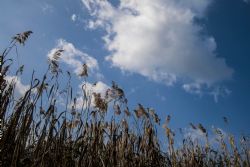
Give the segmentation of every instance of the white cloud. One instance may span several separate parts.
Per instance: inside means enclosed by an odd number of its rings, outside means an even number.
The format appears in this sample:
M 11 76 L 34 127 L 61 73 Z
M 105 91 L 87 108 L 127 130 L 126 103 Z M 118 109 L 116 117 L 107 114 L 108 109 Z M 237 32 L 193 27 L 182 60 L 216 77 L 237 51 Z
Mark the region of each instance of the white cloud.
M 138 0 L 120 0 L 120 4 L 116 7 L 107 1 L 91 0 L 81 0 L 89 11 L 92 18 L 89 22 L 88 27 L 92 29 L 99 27 L 106 29 L 106 34 L 103 38 L 107 49 L 111 54 L 105 58 L 114 66 L 119 68 L 123 71 L 128 71 L 134 73 L 138 73 L 152 80 L 170 85 L 180 82 L 183 84 L 184 90 L 195 89 L 204 85 L 209 88 L 218 83 L 231 78 L 234 70 L 228 66 L 223 58 L 217 57 L 216 50 L 216 44 L 215 39 L 211 36 L 201 34 L 203 27 L 194 22 L 195 18 L 203 18 L 206 13 L 206 9 L 210 4 L 212 0 L 146 0 L 142 1 Z M 190 82 L 196 85 L 187 86 Z
M 187 84 L 183 84 L 182 88 L 187 92 L 192 94 L 199 95 L 200 97 L 204 95 L 211 95 L 216 103 L 219 101 L 219 97 L 225 97 L 231 94 L 231 90 L 223 86 L 218 86 L 220 85 L 213 86 L 213 88 L 212 89 L 206 85 L 194 82 L 194 83 Z
M 183 133 L 183 137 L 186 138 L 190 138 L 193 142 L 197 141 L 202 143 L 206 143 L 206 134 L 202 132 L 202 131 L 198 129 L 194 129 L 190 127 L 182 129 Z M 222 136 L 222 139 L 225 139 L 228 135 L 224 130 L 220 128 L 216 128 L 213 126 L 212 125 L 212 129 L 207 129 L 208 131 L 208 141 L 210 145 L 215 146 L 218 144 L 218 138 L 219 140 Z
M 81 94 L 83 93 L 82 90 L 83 89 L 85 90 L 87 95 L 90 99 L 89 104 L 90 106 L 88 107 L 94 107 L 94 98 L 93 93 L 100 93 L 102 98 L 104 98 L 105 95 L 108 88 L 109 89 L 110 87 L 108 85 L 101 81 L 99 81 L 95 83 L 95 85 L 88 82 L 85 83 L 87 84 L 83 84 L 79 85 L 79 89 L 82 91 L 78 93 Z M 83 97 L 81 96 L 76 99 L 76 109 L 86 108 L 86 103 L 83 103 Z M 84 106 L 82 105 L 85 104 Z
M 196 83 L 193 83 L 189 84 L 184 84 L 183 87 L 184 90 L 189 93 L 200 95 L 202 94 L 202 90 L 201 92 L 202 89 L 200 84 Z
M 107 89 L 111 88 L 106 84 L 100 81 L 98 81 L 94 87 L 93 85 L 93 92 L 100 93 L 102 96 L 103 98 L 105 96 Z
M 81 51 L 76 48 L 75 47 L 72 43 L 70 43 L 63 39 L 59 39 L 55 48 L 54 48 L 49 52 L 47 56 L 51 59 L 53 59 L 53 56 L 55 52 L 59 49 L 63 49 L 64 51 L 59 60 L 68 65 L 72 68 L 74 69 L 74 73 L 78 75 L 79 74 L 81 73 L 82 67 L 83 64 L 86 63 L 90 72 L 98 77 L 103 74 L 98 73 L 99 68 L 98 63 L 98 61 L 94 58 L 88 55 L 88 54 Z
M 29 85 L 26 85 L 21 82 L 21 78 L 16 76 L 6 76 L 5 78 L 8 84 L 15 83 L 15 91 L 19 94 L 17 95 L 23 96 L 30 87 Z
M 99 80 L 103 79 L 104 76 L 99 72 L 99 68 L 98 61 L 93 57 L 92 57 L 86 53 L 83 52 L 78 49 L 71 43 L 70 43 L 63 39 L 58 39 L 55 48 L 51 49 L 47 55 L 49 59 L 54 59 L 53 57 L 54 53 L 60 49 L 64 50 L 61 55 L 59 59 L 59 61 L 64 63 L 66 64 L 73 69 L 75 74 L 80 74 L 82 70 L 82 66 L 85 62 L 86 63 L 88 67 L 88 72 L 95 76 L 95 78 Z M 103 98 L 106 92 L 106 90 L 110 87 L 101 81 L 99 81 L 94 84 L 92 84 L 88 82 L 83 86 L 84 83 L 80 84 L 78 94 L 80 94 L 76 100 L 76 107 L 77 109 L 81 109 L 82 107 L 86 108 L 86 103 L 83 107 L 83 96 L 82 87 L 86 92 L 88 97 L 90 97 L 90 107 L 94 107 L 94 98 L 92 94 L 95 92 L 96 93 L 100 93 Z M 73 102 L 70 106 L 70 108 L 73 104 Z M 63 99 L 60 100 L 63 101 Z
M 205 134 L 201 131 L 198 129 L 193 129 L 189 127 L 190 128 L 185 128 L 183 132 L 184 132 L 183 134 L 184 136 L 182 137 L 187 138 L 189 138 L 193 141 L 198 141 L 196 140 L 203 142 L 204 142 L 206 138 L 206 134 Z
M 84 87 L 88 93 L 89 91 L 91 95 L 93 93 L 95 92 L 96 93 L 100 93 L 102 97 L 104 97 L 107 89 L 110 88 L 108 85 L 101 81 L 99 81 L 94 84 L 92 84 L 88 82 L 86 83 L 86 87 Z M 81 88 L 82 88 L 83 84 L 78 87 Z
M 76 14 L 72 14 L 71 19 L 74 23 L 75 22 L 77 18 Z
M 218 102 L 219 97 L 225 97 L 231 94 L 233 92 L 225 87 L 222 87 L 218 86 L 216 87 L 210 92 L 208 93 L 214 97 L 215 102 Z

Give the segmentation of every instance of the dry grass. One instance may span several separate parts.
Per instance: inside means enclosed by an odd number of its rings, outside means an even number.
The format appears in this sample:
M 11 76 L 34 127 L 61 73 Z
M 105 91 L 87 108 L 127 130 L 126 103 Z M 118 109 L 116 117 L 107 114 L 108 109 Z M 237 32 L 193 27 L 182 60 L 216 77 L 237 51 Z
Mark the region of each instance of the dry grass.
M 113 83 L 111 88 L 107 90 L 105 98 L 95 92 L 92 99 L 87 94 L 83 85 L 83 106 L 89 106 L 78 110 L 76 106 L 76 99 L 73 95 L 69 79 L 68 86 L 66 90 L 67 97 L 65 102 L 66 108 L 64 111 L 57 103 L 57 93 L 62 91 L 58 82 L 58 78 L 64 73 L 60 73 L 58 61 L 64 50 L 58 50 L 55 54 L 52 60 L 49 60 L 49 70 L 40 81 L 32 76 L 30 87 L 22 97 L 15 101 L 14 94 L 15 82 L 7 83 L 5 79 L 12 60 L 8 60 L 8 55 L 11 49 L 19 43 L 23 45 L 31 33 L 31 31 L 29 31 L 16 35 L 8 48 L 3 53 L 0 58 L 1 60 L 0 70 L 2 74 L 0 77 L 0 87 L 1 91 L 0 100 L 0 116 L 3 122 L 3 135 L 0 141 L 0 166 L 39 166 L 43 167 L 54 166 L 80 166 L 89 167 L 108 166 L 221 166 L 250 166 L 249 155 L 250 157 L 249 139 L 243 137 L 240 143 L 236 143 L 233 136 L 225 138 L 220 130 L 216 129 L 214 133 L 218 136 L 218 141 L 221 148 L 214 149 L 209 142 L 207 130 L 200 124 L 196 125 L 190 124 L 193 129 L 202 131 L 207 139 L 205 144 L 193 141 L 189 138 L 184 138 L 181 146 L 177 148 L 174 144 L 175 140 L 175 134 L 169 126 L 170 116 L 167 117 L 164 127 L 168 144 L 168 150 L 161 149 L 156 127 L 160 124 L 160 119 L 153 109 L 146 108 L 140 104 L 132 113 L 127 106 L 127 100 L 123 91 L 116 83 Z M 87 78 L 88 74 L 86 64 L 84 64 L 82 72 L 80 76 Z M 114 113 L 111 119 L 107 119 L 107 113 L 111 109 Z M 21 76 L 22 67 L 19 68 L 17 74 Z M 94 101 L 94 107 L 90 106 L 90 99 Z

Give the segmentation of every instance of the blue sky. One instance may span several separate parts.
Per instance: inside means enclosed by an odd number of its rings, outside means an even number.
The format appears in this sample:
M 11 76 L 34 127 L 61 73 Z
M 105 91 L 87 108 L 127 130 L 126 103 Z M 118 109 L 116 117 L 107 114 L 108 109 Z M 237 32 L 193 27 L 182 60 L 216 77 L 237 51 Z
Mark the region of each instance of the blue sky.
M 238 136 L 242 133 L 249 134 L 250 104 L 250 49 L 250 3 L 243 0 L 173 0 L 139 1 L 128 0 L 120 2 L 115 0 L 109 2 L 94 0 L 41 0 L 2 0 L 0 6 L 0 49 L 3 50 L 8 44 L 12 36 L 19 32 L 30 30 L 34 32 L 25 47 L 19 47 L 19 53 L 18 62 L 25 65 L 25 71 L 20 84 L 26 85 L 29 81 L 33 69 L 37 76 L 43 74 L 47 68 L 47 58 L 57 48 L 64 48 L 66 52 L 61 64 L 64 69 L 77 73 L 79 64 L 87 62 L 91 64 L 89 82 L 100 81 L 98 92 L 110 85 L 112 80 L 116 81 L 125 91 L 131 108 L 135 108 L 138 102 L 148 107 L 153 107 L 164 121 L 167 114 L 172 116 L 171 126 L 176 129 L 182 127 L 188 127 L 189 122 L 202 123 L 207 127 L 215 126 Z M 81 81 L 75 75 L 73 84 L 77 91 Z M 229 121 L 229 125 L 225 125 L 222 118 L 225 115 Z

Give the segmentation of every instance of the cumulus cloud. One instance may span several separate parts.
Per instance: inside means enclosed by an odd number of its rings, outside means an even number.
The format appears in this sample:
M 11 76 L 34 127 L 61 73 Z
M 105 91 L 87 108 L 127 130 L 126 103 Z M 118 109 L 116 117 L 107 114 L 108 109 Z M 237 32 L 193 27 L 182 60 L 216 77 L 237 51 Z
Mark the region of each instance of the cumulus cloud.
M 90 99 L 89 103 L 90 107 L 94 107 L 94 98 L 93 93 L 100 93 L 102 98 L 104 98 L 105 95 L 108 88 L 109 89 L 110 87 L 108 85 L 101 81 L 99 81 L 94 84 L 90 84 L 92 83 L 87 82 L 84 84 L 79 85 L 79 89 L 81 90 L 84 89 L 87 95 Z M 76 100 L 76 109 L 86 108 L 86 103 L 84 103 L 83 97 L 78 97 Z M 81 94 L 83 93 L 79 91 L 79 94 Z M 85 104 L 84 106 L 82 105 Z
M 5 78 L 8 84 L 15 83 L 15 92 L 19 93 L 18 94 L 18 95 L 23 96 L 30 87 L 29 85 L 26 85 L 21 82 L 21 78 L 17 76 L 6 76 Z
M 114 67 L 118 67 L 123 71 L 138 73 L 154 81 L 164 83 L 171 86 L 177 82 L 183 83 L 184 90 L 194 89 L 197 93 L 199 88 L 212 86 L 225 80 L 231 79 L 234 70 L 226 64 L 225 59 L 217 56 L 216 51 L 216 42 L 213 36 L 202 35 L 203 27 L 194 21 L 205 16 L 207 7 L 211 4 L 211 0 L 146 0 L 142 1 L 138 0 L 120 0 L 119 6 L 113 6 L 109 1 L 89 0 L 81 0 L 88 10 L 92 18 L 89 21 L 88 27 L 94 29 L 100 27 L 107 31 L 104 37 L 105 45 L 110 54 L 106 58 Z
M 75 22 L 77 18 L 76 14 L 72 14 L 71 19 L 74 23 Z
M 72 68 L 73 68 L 75 74 L 80 74 L 82 69 L 82 66 L 85 62 L 87 65 L 90 73 L 97 75 L 95 76 L 99 78 L 103 75 L 98 72 L 99 68 L 98 61 L 93 57 L 92 57 L 86 53 L 83 52 L 79 50 L 71 43 L 70 43 L 63 39 L 58 39 L 57 42 L 56 47 L 54 48 L 50 51 L 49 52 L 47 56 L 51 59 L 53 59 L 53 56 L 55 52 L 59 49 L 63 49 L 64 51 L 59 60 L 68 65 Z
M 80 88 L 84 87 L 88 93 L 89 92 L 91 93 L 89 94 L 96 93 L 100 93 L 102 97 L 104 97 L 107 89 L 110 88 L 108 85 L 101 81 L 99 81 L 94 84 L 92 84 L 88 82 L 84 85 L 83 84 L 78 87 Z M 86 88 L 85 86 L 86 84 Z

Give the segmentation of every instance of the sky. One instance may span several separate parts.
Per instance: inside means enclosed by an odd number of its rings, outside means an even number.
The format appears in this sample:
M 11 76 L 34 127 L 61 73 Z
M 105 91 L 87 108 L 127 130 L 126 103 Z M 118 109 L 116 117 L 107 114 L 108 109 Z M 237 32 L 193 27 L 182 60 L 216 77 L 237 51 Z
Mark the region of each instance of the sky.
M 19 55 L 14 57 L 19 60 L 17 65 L 25 64 L 24 77 L 17 78 L 20 94 L 27 88 L 32 71 L 35 70 L 36 76 L 41 76 L 47 69 L 47 61 L 57 49 L 65 49 L 60 64 L 64 70 L 68 70 L 75 74 L 72 83 L 76 91 L 79 91 L 82 81 L 77 76 L 83 63 L 87 63 L 90 71 L 89 84 L 98 81 L 95 91 L 102 93 L 114 80 L 126 93 L 130 108 L 135 108 L 139 102 L 147 107 L 153 107 L 164 122 L 168 114 L 172 117 L 171 126 L 175 129 L 188 127 L 190 122 L 196 124 L 201 123 L 206 127 L 217 127 L 228 133 L 238 136 L 242 134 L 250 134 L 250 46 L 250 2 L 246 0 L 145 0 L 113 0 L 107 1 L 99 0 L 1 0 L 0 7 L 0 49 L 7 47 L 12 36 L 20 32 L 30 30 L 34 32 L 26 45 L 18 48 Z M 229 125 L 223 122 L 223 116 L 228 117 Z M 15 78 L 11 73 L 7 80 Z M 66 78 L 61 81 L 67 82 Z

